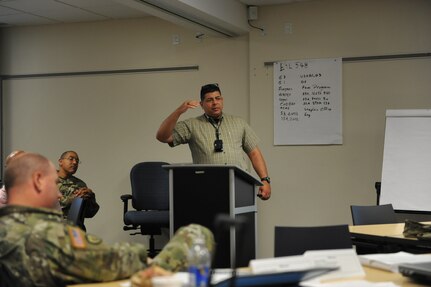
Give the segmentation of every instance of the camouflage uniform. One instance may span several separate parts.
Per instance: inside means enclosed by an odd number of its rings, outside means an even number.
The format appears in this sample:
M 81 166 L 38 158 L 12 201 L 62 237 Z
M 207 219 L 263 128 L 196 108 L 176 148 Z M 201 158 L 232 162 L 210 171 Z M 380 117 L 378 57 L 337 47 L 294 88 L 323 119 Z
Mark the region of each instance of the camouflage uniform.
M 431 240 L 431 225 L 418 222 L 407 219 L 406 218 L 403 233 L 404 237 L 412 238 L 416 238 L 422 240 Z
M 87 234 L 75 226 L 64 223 L 61 212 L 49 209 L 18 206 L 7 206 L 0 209 L 0 287 L 17 286 L 23 287 L 32 286 L 44 287 L 49 286 L 64 286 L 70 284 L 110 281 L 129 277 L 134 273 L 148 266 L 146 249 L 144 245 L 128 243 L 118 243 L 112 246 L 108 246 L 98 237 Z M 187 268 L 187 255 L 190 245 L 195 237 L 203 235 L 206 240 L 208 247 L 212 252 L 214 245 L 213 234 L 207 229 L 197 225 L 190 225 L 179 230 L 163 250 L 154 260 L 152 264 L 161 266 L 172 271 L 183 270 Z
M 65 178 L 59 177 L 59 181 L 58 186 L 59 190 L 62 195 L 60 201 L 61 209 L 62 207 L 64 217 L 67 217 L 70 207 L 72 202 L 75 197 L 74 192 L 79 189 L 87 186 L 85 182 L 78 178 L 74 176 L 69 176 L 71 177 Z M 84 217 L 90 218 L 94 216 L 99 210 L 99 206 L 96 201 L 95 196 L 90 198 L 86 199 L 86 204 Z

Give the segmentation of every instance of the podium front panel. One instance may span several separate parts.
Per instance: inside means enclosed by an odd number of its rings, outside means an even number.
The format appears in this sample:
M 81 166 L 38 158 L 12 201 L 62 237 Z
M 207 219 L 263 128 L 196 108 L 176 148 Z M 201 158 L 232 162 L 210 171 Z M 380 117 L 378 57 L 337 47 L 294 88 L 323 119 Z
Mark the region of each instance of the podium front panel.
M 172 235 L 181 227 L 193 223 L 202 225 L 210 229 L 214 234 L 217 245 L 216 256 L 213 263 L 216 268 L 230 268 L 235 261 L 238 266 L 247 266 L 250 259 L 255 259 L 256 249 L 256 179 L 254 182 L 235 167 L 230 166 L 184 165 L 176 166 L 170 165 L 166 167 L 170 170 L 170 207 L 171 211 L 170 220 L 170 234 Z M 214 225 L 217 214 L 226 214 L 232 217 L 246 219 L 246 225 L 241 232 L 234 232 L 227 229 L 217 231 Z
M 206 168 L 206 169 L 199 168 L 198 170 L 194 169 L 176 169 L 173 175 L 173 187 L 174 191 L 173 196 L 174 220 L 174 232 L 181 227 L 193 223 L 202 225 L 208 228 L 215 233 L 214 221 L 217 214 L 222 213 L 229 214 L 229 170 L 223 169 Z M 229 265 L 229 261 L 223 263 L 230 258 L 229 232 L 224 230 L 221 234 L 217 234 L 218 245 L 217 254 L 215 261 L 215 266 L 222 266 Z
M 176 216 L 174 219 L 174 231 L 176 231 L 179 227 L 193 223 L 200 224 L 214 230 L 214 217 L 207 215 L 215 215 L 219 213 L 225 213 L 229 214 L 229 183 L 228 170 L 218 169 L 199 169 L 199 171 L 192 169 L 179 169 L 174 171 L 173 180 L 173 186 L 174 190 L 173 199 L 173 206 Z

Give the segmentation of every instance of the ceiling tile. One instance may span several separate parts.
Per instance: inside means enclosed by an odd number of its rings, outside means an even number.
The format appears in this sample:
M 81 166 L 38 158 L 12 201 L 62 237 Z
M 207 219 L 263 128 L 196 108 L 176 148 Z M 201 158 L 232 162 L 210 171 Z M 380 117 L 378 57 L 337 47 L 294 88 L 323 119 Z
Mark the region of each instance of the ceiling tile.
M 9 7 L 0 6 L 0 10 L 0 15 L 11 15 L 20 13 L 20 12 L 14 9 L 8 8 Z M 0 2 L 0 5 L 1 5 L 2 2 Z
M 15 25 L 36 25 L 53 24 L 57 23 L 56 21 L 45 18 L 32 15 L 28 14 L 20 13 L 22 14 L 8 15 L 0 16 L 0 26 Z
M 60 0 L 62 2 L 75 7 L 79 7 L 85 10 L 90 11 L 96 14 L 103 15 L 107 17 L 116 19 L 119 18 L 133 18 L 147 16 L 149 15 L 139 10 L 134 9 L 124 5 L 119 4 L 119 3 L 107 0 Z

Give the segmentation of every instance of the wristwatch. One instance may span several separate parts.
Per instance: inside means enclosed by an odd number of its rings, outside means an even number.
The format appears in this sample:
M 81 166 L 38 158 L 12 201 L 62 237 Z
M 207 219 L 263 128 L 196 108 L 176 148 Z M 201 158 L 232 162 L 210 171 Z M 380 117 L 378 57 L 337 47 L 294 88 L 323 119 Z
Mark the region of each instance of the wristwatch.
M 269 184 L 271 182 L 270 177 L 266 176 L 266 177 L 261 178 L 261 181 L 267 181 Z

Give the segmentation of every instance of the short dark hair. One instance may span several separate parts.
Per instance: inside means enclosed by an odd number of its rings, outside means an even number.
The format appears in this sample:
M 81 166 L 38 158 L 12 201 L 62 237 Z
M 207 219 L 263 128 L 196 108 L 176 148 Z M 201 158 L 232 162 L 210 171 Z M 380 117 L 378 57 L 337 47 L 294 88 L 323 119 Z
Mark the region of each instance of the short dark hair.
M 61 159 L 65 158 L 65 157 L 68 153 L 72 152 L 76 154 L 78 154 L 76 152 L 72 150 L 67 150 L 69 151 L 66 151 L 61 154 L 59 159 Z
M 221 91 L 217 83 L 212 83 L 214 84 L 207 84 L 201 87 L 200 96 L 201 101 L 203 101 L 205 97 L 206 94 L 209 93 L 218 91 L 221 95 Z

